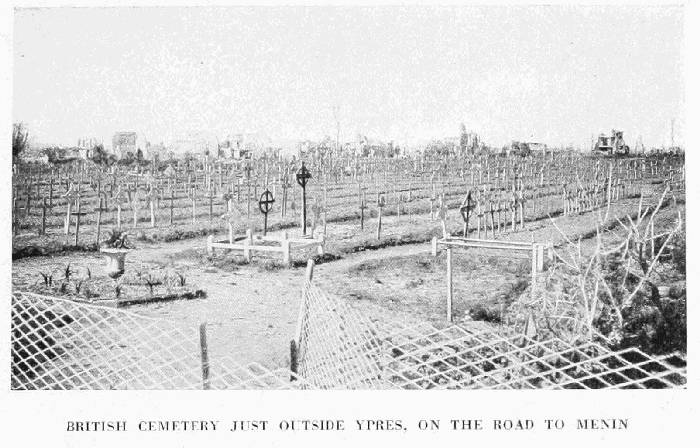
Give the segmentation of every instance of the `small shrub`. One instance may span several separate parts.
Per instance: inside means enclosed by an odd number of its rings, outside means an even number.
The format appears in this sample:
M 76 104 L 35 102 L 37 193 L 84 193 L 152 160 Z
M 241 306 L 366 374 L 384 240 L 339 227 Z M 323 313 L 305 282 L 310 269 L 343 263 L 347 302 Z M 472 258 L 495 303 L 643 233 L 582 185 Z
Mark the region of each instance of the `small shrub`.
M 284 264 L 277 260 L 273 259 L 266 259 L 268 260 L 264 260 L 259 266 L 260 271 L 278 271 L 283 269 L 286 267 Z
M 180 273 L 179 272 L 175 272 L 178 277 L 179 285 L 180 287 L 184 287 L 186 284 L 186 277 Z
M 478 304 L 470 308 L 468 312 L 469 316 L 474 320 L 481 321 L 496 323 L 500 323 L 502 319 L 501 316 L 501 309 L 500 305 L 486 304 Z
M 112 229 L 109 236 L 106 240 L 102 242 L 102 247 L 116 249 L 130 249 L 132 248 L 128 239 L 128 235 L 126 231 L 122 231 L 117 229 Z
M 43 281 L 45 286 L 52 286 L 53 282 L 53 275 L 49 273 L 40 272 L 41 277 L 42 275 Z
M 66 282 L 70 280 L 72 273 L 71 266 L 69 262 L 65 267 L 63 271 L 64 275 L 64 279 Z

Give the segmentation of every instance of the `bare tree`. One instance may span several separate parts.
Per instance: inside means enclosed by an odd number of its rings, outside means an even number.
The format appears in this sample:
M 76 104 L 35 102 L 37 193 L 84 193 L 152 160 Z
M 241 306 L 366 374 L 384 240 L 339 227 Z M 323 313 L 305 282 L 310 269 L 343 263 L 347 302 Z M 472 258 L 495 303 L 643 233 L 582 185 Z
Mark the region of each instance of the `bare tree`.
M 29 134 L 24 124 L 20 122 L 21 123 L 14 123 L 13 126 L 12 140 L 13 160 L 17 158 L 27 147 Z

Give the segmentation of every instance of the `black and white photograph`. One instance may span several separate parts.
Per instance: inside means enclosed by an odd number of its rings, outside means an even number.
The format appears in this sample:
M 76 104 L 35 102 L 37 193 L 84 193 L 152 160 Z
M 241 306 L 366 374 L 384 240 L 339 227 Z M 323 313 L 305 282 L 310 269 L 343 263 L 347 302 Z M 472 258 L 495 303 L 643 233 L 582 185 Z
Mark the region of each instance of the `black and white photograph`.
M 343 446 L 525 445 L 640 446 L 678 445 L 692 425 L 693 355 L 692 301 L 694 261 L 685 248 L 696 215 L 685 207 L 698 192 L 693 180 L 692 70 L 695 65 L 691 3 L 531 4 L 160 4 L 23 2 L 3 9 L 5 127 L 11 130 L 12 150 L 0 154 L 8 181 L 2 184 L 6 227 L 0 360 L 3 364 L 0 418 L 15 446 L 332 446 L 331 436 Z
M 683 103 L 682 6 L 289 7 L 21 8 L 14 10 L 13 55 L 11 229 L 11 389 L 653 389 L 686 387 L 686 180 Z

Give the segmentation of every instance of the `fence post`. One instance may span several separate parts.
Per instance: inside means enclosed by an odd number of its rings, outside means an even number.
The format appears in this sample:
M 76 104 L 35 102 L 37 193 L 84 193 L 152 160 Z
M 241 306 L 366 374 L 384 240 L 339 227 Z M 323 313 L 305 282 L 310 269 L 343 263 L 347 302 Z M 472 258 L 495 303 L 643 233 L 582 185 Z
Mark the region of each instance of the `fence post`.
M 452 272 L 452 249 L 448 244 L 446 248 L 447 256 L 447 313 L 447 321 L 452 322 L 453 291 Z
M 150 216 L 151 220 L 151 227 L 154 228 L 156 227 L 156 216 L 155 209 L 156 205 L 155 202 L 155 198 L 152 196 L 149 199 Z M 156 194 L 154 193 L 150 193 L 151 195 Z
M 70 218 L 72 211 L 72 205 L 73 201 L 71 197 L 67 197 L 67 209 L 66 213 L 64 229 L 64 233 L 65 235 L 69 235 L 70 227 Z
M 377 240 L 381 240 L 382 217 L 382 213 L 383 205 L 382 203 L 378 203 L 378 215 L 377 236 Z
M 298 373 L 298 349 L 296 341 L 292 338 L 290 341 L 290 371 L 293 373 L 290 377 L 290 381 L 294 381 L 296 379 L 295 377 Z
M 174 202 L 174 191 L 171 186 L 170 190 L 169 215 L 169 225 L 173 225 Z
M 306 315 L 307 301 L 307 285 L 311 282 L 313 277 L 314 263 L 313 259 L 308 259 L 305 277 L 305 283 L 302 289 L 302 294 L 301 294 L 297 324 L 294 337 L 290 342 L 290 369 L 293 373 L 290 378 L 291 382 L 295 380 L 295 375 L 297 375 L 299 371 L 299 351 L 301 346 L 302 332 Z
M 282 249 L 283 255 L 283 263 L 287 266 L 291 266 L 290 246 L 290 242 L 288 239 L 287 233 L 285 230 L 283 233 L 283 238 L 281 242 Z
M 246 237 L 243 244 L 244 245 L 243 252 L 244 258 L 246 262 L 250 262 L 251 260 L 251 250 L 250 246 L 252 246 L 253 242 L 252 230 L 250 228 L 246 230 Z
M 80 220 L 81 212 L 81 199 L 79 193 L 76 199 L 77 206 L 76 204 L 76 212 L 75 217 L 76 215 L 75 234 L 75 246 L 77 247 L 79 243 Z
M 325 252 L 325 247 L 324 249 L 325 243 L 325 234 L 323 234 L 319 236 L 320 242 L 318 246 L 317 247 L 317 255 L 319 256 L 323 256 Z
M 213 192 L 210 183 L 208 192 L 209 206 L 209 222 L 211 223 L 213 219 Z
M 42 217 L 41 224 L 40 235 L 45 235 L 46 231 L 46 214 L 47 202 L 46 197 L 42 197 Z
M 307 267 L 306 271 L 305 276 L 306 281 L 310 283 L 312 281 L 315 263 L 314 263 L 313 259 L 309 259 L 307 263 Z
M 537 276 L 538 261 L 537 259 L 538 251 L 535 243 L 533 241 L 532 246 L 531 257 L 531 298 L 535 298 L 535 291 Z
M 207 253 L 209 256 L 213 256 L 214 254 L 213 241 L 214 243 L 214 237 L 213 235 L 209 235 L 206 240 L 206 249 Z
M 210 369 L 208 353 L 208 348 L 206 330 L 206 321 L 200 325 L 199 331 L 200 337 L 200 352 L 201 356 L 202 376 L 202 386 L 204 390 L 210 390 Z

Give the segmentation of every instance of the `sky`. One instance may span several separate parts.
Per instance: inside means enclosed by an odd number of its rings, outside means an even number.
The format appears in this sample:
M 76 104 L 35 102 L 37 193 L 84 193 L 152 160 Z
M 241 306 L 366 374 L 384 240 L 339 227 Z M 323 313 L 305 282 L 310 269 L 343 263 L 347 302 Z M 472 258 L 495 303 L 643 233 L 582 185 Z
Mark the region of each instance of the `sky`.
M 406 145 L 433 138 L 458 136 L 461 122 L 490 145 L 501 146 L 514 140 L 543 142 L 552 145 L 589 145 L 592 135 L 621 128 L 631 148 L 640 136 L 646 146 L 670 145 L 672 119 L 676 144 L 684 144 L 683 8 L 674 6 L 646 7 L 630 6 L 344 7 L 119 8 L 16 9 L 14 25 L 13 120 L 26 123 L 35 141 L 75 145 L 80 137 L 97 137 L 109 145 L 115 131 L 136 131 L 152 142 L 168 142 L 197 132 L 223 139 L 235 133 L 260 133 L 276 140 L 335 138 L 337 127 L 342 141 L 354 140 L 358 134 Z

